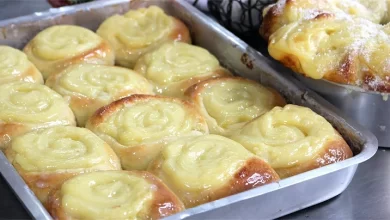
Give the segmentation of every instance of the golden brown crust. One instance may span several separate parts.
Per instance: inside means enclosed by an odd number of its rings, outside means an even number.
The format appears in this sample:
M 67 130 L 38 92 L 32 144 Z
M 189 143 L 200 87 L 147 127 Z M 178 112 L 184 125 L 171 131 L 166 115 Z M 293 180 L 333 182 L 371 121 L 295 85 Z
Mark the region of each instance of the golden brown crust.
M 146 212 L 140 214 L 140 219 L 160 219 L 167 216 L 172 215 L 179 212 L 184 210 L 184 205 L 174 193 L 160 180 L 152 174 L 148 172 L 144 171 L 120 171 L 126 173 L 140 177 L 144 179 L 149 183 L 155 186 L 153 193 L 153 199 L 150 205 L 150 210 L 146 210 Z M 66 213 L 62 206 L 61 201 L 61 192 L 60 194 L 61 187 L 57 185 L 57 188 L 51 191 L 48 198 L 46 205 L 49 212 L 54 219 L 62 220 L 69 219 L 74 219 Z M 110 172 L 108 171 L 102 171 L 105 172 Z
M 15 137 L 23 134 L 31 130 L 30 129 L 28 126 L 22 124 L 16 123 L 0 123 L 0 149 L 2 150 L 6 149 L 9 144 L 10 144 L 12 137 Z
M 196 197 L 192 196 L 188 196 L 185 198 L 180 198 L 181 193 L 176 192 L 176 193 L 183 202 L 186 208 L 190 208 L 206 203 L 222 198 L 242 192 L 260 186 L 279 181 L 280 179 L 278 175 L 271 166 L 256 156 L 248 159 L 245 163 L 233 176 L 233 178 L 228 181 L 228 183 L 216 190 L 212 191 L 208 190 L 203 191 L 196 195 Z M 162 162 L 163 160 L 160 154 L 160 157 L 153 161 L 149 166 L 148 171 L 152 172 L 158 176 L 162 169 Z M 171 186 L 167 183 L 170 188 L 175 192 L 175 186 Z
M 274 170 L 279 174 L 281 179 L 282 179 L 302 173 L 308 171 L 334 163 L 351 158 L 353 154 L 350 148 L 343 138 L 340 135 L 340 139 L 329 141 L 323 149 L 309 161 L 302 163 L 298 164 L 295 166 L 287 168 L 279 168 Z
M 174 25 L 175 27 L 170 35 L 170 39 L 174 40 L 175 41 L 179 41 L 191 44 L 191 38 L 189 30 L 185 24 L 181 21 L 180 20 L 173 17 L 172 17 L 174 21 Z

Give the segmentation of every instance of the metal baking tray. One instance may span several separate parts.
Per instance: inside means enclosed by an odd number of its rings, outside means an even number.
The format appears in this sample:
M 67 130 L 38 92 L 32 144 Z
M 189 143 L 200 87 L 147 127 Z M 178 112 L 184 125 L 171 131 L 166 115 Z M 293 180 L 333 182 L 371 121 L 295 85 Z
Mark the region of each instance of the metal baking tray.
M 346 160 L 307 172 L 270 184 L 195 207 L 166 218 L 169 219 L 273 219 L 327 200 L 343 192 L 353 178 L 359 163 L 367 160 L 374 155 L 378 147 L 377 140 L 371 133 L 348 119 L 338 110 L 318 95 L 307 89 L 297 80 L 292 76 L 278 73 L 283 70 L 269 59 L 265 57 L 201 12 L 185 1 L 162 0 L 114 0 L 112 1 L 99 1 L 76 6 L 65 7 L 31 15 L 3 21 L 0 22 L 0 43 L 21 48 L 39 31 L 49 26 L 59 24 L 73 24 L 83 26 L 95 30 L 104 19 L 116 13 L 123 13 L 132 8 L 144 7 L 150 5 L 158 5 L 168 13 L 184 21 L 188 26 L 195 44 L 207 49 L 217 57 L 223 65 L 238 75 L 256 80 L 277 90 L 291 103 L 308 107 L 326 118 L 342 135 L 351 147 L 355 156 Z M 50 219 L 50 216 L 6 159 L 0 152 L 0 171 L 19 198 L 33 217 L 37 219 Z

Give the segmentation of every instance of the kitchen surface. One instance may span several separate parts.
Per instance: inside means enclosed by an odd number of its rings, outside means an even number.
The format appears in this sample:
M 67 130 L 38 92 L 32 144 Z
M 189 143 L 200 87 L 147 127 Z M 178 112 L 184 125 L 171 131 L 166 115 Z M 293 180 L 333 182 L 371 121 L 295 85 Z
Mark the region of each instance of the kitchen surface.
M 327 219 L 341 219 L 345 220 L 354 219 L 390 219 L 390 148 L 379 148 L 375 156 L 360 165 L 352 181 L 346 190 L 340 195 L 322 203 L 291 214 L 280 219 L 314 219 L 318 220 Z M 46 0 L 0 0 L 0 20 L 29 14 L 49 9 L 50 7 Z M 1 197 L 0 206 L 0 219 L 30 219 L 29 215 L 18 200 L 2 176 L 0 176 L 0 193 Z M 248 219 L 244 213 L 241 219 Z

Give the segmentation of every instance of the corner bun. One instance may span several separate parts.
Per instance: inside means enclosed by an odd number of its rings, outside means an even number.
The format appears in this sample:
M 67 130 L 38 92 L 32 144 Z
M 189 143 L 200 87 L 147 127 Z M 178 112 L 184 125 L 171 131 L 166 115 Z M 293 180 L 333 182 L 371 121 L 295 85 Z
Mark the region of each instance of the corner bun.
M 83 174 L 70 179 L 63 183 L 62 186 L 52 192 L 49 197 L 47 206 L 50 213 L 54 218 L 59 220 L 70 219 L 98 219 L 102 217 L 112 219 L 160 219 L 184 210 L 183 204 L 169 188 L 163 184 L 160 180 L 150 173 L 142 171 L 100 171 L 92 173 Z
M 165 145 L 159 156 L 151 164 L 148 170 L 156 175 L 170 187 L 183 202 L 187 208 L 189 208 L 253 188 L 280 180 L 275 171 L 265 162 L 248 151 L 238 143 L 225 137 L 216 135 L 204 135 L 192 137 L 183 137 Z
M 47 28 L 40 32 L 25 46 L 24 51 L 31 62 L 34 63 L 43 75 L 44 79 L 47 79 L 51 74 L 59 72 L 70 65 L 78 63 L 87 63 L 113 65 L 114 63 L 114 52 L 109 44 L 103 39 L 90 30 L 79 26 L 69 25 L 56 25 L 51 27 Z
M 133 170 L 145 170 L 150 162 L 155 158 L 164 143 L 176 138 L 183 136 L 199 135 L 208 133 L 208 128 L 205 121 L 191 103 L 179 99 L 157 96 L 135 94 L 116 101 L 97 110 L 87 123 L 86 127 L 95 133 L 109 144 L 116 152 L 120 158 L 124 169 Z

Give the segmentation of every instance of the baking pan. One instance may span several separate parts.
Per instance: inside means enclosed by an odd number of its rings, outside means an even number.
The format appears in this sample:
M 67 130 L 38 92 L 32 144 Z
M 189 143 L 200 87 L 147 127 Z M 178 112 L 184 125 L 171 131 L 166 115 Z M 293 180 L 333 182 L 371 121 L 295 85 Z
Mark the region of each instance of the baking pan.
M 65 7 L 31 15 L 3 21 L 0 22 L 0 43 L 21 48 L 39 31 L 49 26 L 59 24 L 75 24 L 95 30 L 104 19 L 116 13 L 123 13 L 132 8 L 144 7 L 150 5 L 158 5 L 168 13 L 182 20 L 188 25 L 195 44 L 207 49 L 217 57 L 223 65 L 238 75 L 256 80 L 277 90 L 291 103 L 309 107 L 332 123 L 338 130 L 351 147 L 355 156 L 346 160 L 307 172 L 270 184 L 195 207 L 169 217 L 167 219 L 267 219 L 273 219 L 324 201 L 341 193 L 348 185 L 352 179 L 359 163 L 363 162 L 373 156 L 377 149 L 377 139 L 365 129 L 344 117 L 342 113 L 317 94 L 307 89 L 300 82 L 290 75 L 279 73 L 285 70 L 252 48 L 211 19 L 185 1 L 136 0 L 132 1 L 124 0 L 114 0 L 112 1 L 99 1 L 76 6 Z M 0 170 L 3 175 L 16 194 L 34 218 L 39 219 L 50 219 L 50 217 L 14 169 L 7 161 L 2 153 L 0 153 Z

